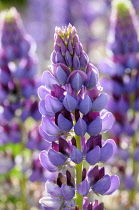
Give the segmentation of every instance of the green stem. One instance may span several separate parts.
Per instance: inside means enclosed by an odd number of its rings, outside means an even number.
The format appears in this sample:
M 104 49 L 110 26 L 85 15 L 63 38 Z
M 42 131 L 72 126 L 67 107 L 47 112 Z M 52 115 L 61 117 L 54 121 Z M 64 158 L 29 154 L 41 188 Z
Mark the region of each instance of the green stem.
M 80 195 L 77 190 L 77 186 L 82 182 L 82 175 L 83 161 L 82 162 L 78 164 L 77 163 L 75 168 L 76 176 L 76 191 L 75 202 L 76 204 L 79 208 L 79 210 L 82 210 L 83 200 L 83 196 Z M 79 136 L 75 135 L 76 143 L 78 149 L 81 150 L 81 141 Z
M 134 152 L 136 148 L 136 135 L 134 135 L 132 139 L 132 149 L 131 153 L 132 159 L 132 170 L 134 178 L 135 184 L 134 190 L 133 188 L 130 192 L 129 198 L 131 206 L 132 205 L 133 205 L 135 201 L 135 197 L 137 189 L 136 190 L 137 182 L 138 172 L 137 168 L 137 164 L 133 157 Z
M 132 166 L 132 171 L 134 179 L 135 184 L 134 189 L 131 190 L 129 196 L 129 201 L 131 205 L 133 205 L 135 201 L 135 198 L 137 190 L 137 184 L 138 172 L 137 165 L 136 161 L 135 161 L 133 156 L 137 145 L 136 137 L 136 133 L 132 138 L 131 149 Z M 130 106 L 133 112 L 132 115 L 132 120 L 134 121 L 136 114 L 134 107 L 134 103 L 136 99 L 136 98 L 135 94 L 131 94 L 133 95 L 130 95 Z
M 20 184 L 21 196 L 22 210 L 27 210 L 27 206 L 26 193 L 26 180 L 27 182 L 26 178 L 26 174 L 25 176 L 23 169 L 24 165 L 24 158 L 25 142 L 25 129 L 22 122 L 20 122 L 21 136 L 22 136 L 21 145 L 21 152 L 22 160 L 21 175 Z

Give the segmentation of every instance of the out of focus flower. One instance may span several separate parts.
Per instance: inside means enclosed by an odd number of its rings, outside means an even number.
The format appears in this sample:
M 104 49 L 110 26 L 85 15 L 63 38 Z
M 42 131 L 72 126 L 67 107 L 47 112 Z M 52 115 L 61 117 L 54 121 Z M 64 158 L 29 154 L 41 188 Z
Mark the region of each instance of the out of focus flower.
M 1 152 L 0 157 L 0 174 L 5 174 L 11 170 L 14 166 L 15 164 L 13 155 L 8 151 L 6 152 Z

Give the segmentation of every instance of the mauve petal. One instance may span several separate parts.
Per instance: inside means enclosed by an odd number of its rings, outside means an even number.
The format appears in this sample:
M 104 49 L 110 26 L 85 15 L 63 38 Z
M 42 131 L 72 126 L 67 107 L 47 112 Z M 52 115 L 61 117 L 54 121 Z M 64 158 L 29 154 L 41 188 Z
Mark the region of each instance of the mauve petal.
M 73 112 L 76 108 L 78 104 L 78 103 L 75 98 L 68 94 L 64 97 L 63 103 L 64 107 L 70 112 Z
M 66 162 L 66 157 L 61 153 L 59 153 L 52 149 L 50 149 L 48 153 L 48 158 L 49 156 L 50 161 L 53 165 L 58 167 L 62 165 Z
M 38 106 L 39 110 L 39 113 L 40 111 L 41 115 L 46 116 L 47 114 L 47 112 L 45 106 L 45 101 L 43 100 L 42 99 L 39 103 L 39 108 Z
M 92 188 L 95 193 L 103 194 L 108 191 L 108 190 L 110 187 L 111 183 L 111 179 L 109 175 L 106 175 L 104 176 L 98 181 L 94 184 Z
M 83 157 L 83 155 L 81 151 L 74 146 L 73 145 L 73 150 L 72 150 L 70 158 L 74 163 L 78 164 L 82 161 Z
M 71 82 L 72 87 L 75 91 L 79 91 L 81 88 L 83 84 L 83 82 L 82 78 L 79 73 L 76 73 L 76 74 Z
M 45 209 L 46 210 L 56 210 L 60 209 L 63 203 L 63 200 L 60 198 L 52 198 L 47 196 L 42 198 L 39 200 L 39 202 Z
M 88 194 L 90 187 L 90 186 L 87 180 L 85 179 L 77 186 L 77 190 L 80 195 L 85 196 Z
M 53 85 L 55 84 L 59 85 L 59 82 L 57 80 L 50 72 L 46 71 L 44 72 L 43 73 L 43 81 L 46 87 L 46 88 L 51 89 L 53 89 Z
M 95 136 L 99 134 L 101 132 L 102 128 L 102 121 L 100 117 L 98 117 L 100 116 L 96 117 L 96 119 L 91 122 L 88 126 L 87 131 L 90 136 Z
M 57 167 L 54 166 L 50 161 L 48 157 L 48 155 L 46 151 L 45 150 L 41 152 L 39 156 L 40 162 L 42 166 L 46 169 L 51 172 L 53 172 L 57 171 Z
M 102 162 L 106 162 L 112 157 L 113 153 L 113 147 L 111 143 L 106 143 L 100 150 L 100 157 L 99 161 Z
M 70 131 L 73 125 L 72 122 L 67 119 L 62 115 L 64 114 L 59 114 L 58 119 L 58 125 L 60 129 L 62 132 L 66 132 Z
M 73 69 L 76 70 L 80 68 L 80 62 L 78 56 L 77 57 L 76 53 L 74 53 L 73 60 Z
M 30 181 L 33 182 L 40 180 L 41 176 L 41 174 L 39 170 L 37 169 L 35 170 L 34 170 L 29 178 Z
M 45 98 L 45 106 L 46 110 L 48 113 L 52 113 L 52 114 L 49 115 L 52 116 L 53 113 L 53 115 L 54 117 L 55 115 L 55 113 L 59 112 L 63 107 L 62 103 L 56 98 L 50 95 L 47 95 Z
M 104 206 L 103 203 L 100 203 L 99 205 L 93 208 L 93 210 L 104 210 Z
M 76 135 L 80 136 L 84 136 L 87 130 L 87 125 L 85 121 L 81 118 L 79 118 L 75 126 L 74 125 L 74 130 L 76 134 Z
M 80 69 L 84 69 L 86 67 L 89 60 L 89 59 L 86 53 L 85 52 L 81 52 L 80 55 Z
M 84 114 L 85 115 L 89 112 L 91 111 L 92 107 L 92 101 L 88 95 L 86 96 L 85 97 L 81 102 L 79 105 L 79 108 L 80 112 Z
M 39 132 L 43 139 L 44 138 L 46 141 L 51 142 L 56 141 L 58 138 L 58 136 L 51 136 L 47 134 L 43 131 L 41 125 L 39 128 Z
M 72 66 L 72 57 L 68 50 L 67 49 L 65 56 L 65 58 L 67 66 L 70 66 L 68 67 Z
M 63 184 L 62 183 L 61 189 L 63 196 L 65 200 L 71 200 L 74 196 L 75 193 L 73 187 Z
M 49 92 L 44 86 L 40 86 L 38 89 L 38 95 L 41 100 L 45 99 L 45 96 L 49 94 Z
M 87 80 L 89 81 L 85 82 L 85 84 L 87 88 L 87 89 L 91 89 L 95 87 L 97 83 L 98 79 L 98 74 L 96 72 L 92 71 L 87 74 L 88 79 Z
M 106 105 L 108 101 L 107 94 L 105 93 L 103 93 L 95 99 L 92 104 L 92 107 L 93 111 L 97 111 L 96 112 L 100 111 L 105 108 Z
M 135 187 L 135 180 L 132 174 L 128 174 L 130 175 L 126 175 L 124 178 L 124 184 L 125 188 L 129 190 L 133 190 Z
M 135 161 L 139 162 L 139 148 L 138 146 L 135 150 L 134 155 L 134 157 Z
M 65 64 L 65 62 L 64 58 L 61 53 L 62 52 L 57 51 L 59 52 L 56 52 L 56 54 L 55 59 L 56 63 L 61 63 Z
M 53 197 L 57 197 L 62 196 L 61 189 L 59 186 L 48 180 L 47 180 L 45 184 L 45 188 L 47 193 L 48 193 Z
M 50 117 L 43 117 L 42 120 L 42 127 L 43 131 L 47 133 L 49 135 L 58 135 L 60 133 L 60 129 L 59 128 L 54 122 L 55 121 L 52 121 Z
M 100 148 L 101 147 L 97 146 L 96 147 L 86 154 L 86 160 L 90 165 L 94 165 L 99 161 L 100 155 Z
M 120 181 L 118 176 L 114 175 L 112 175 L 111 178 L 111 183 L 110 187 L 108 191 L 103 194 L 108 195 L 110 195 L 111 194 L 118 189 L 120 185 Z
M 117 146 L 114 140 L 113 139 L 109 139 L 105 142 L 107 143 L 111 143 L 113 147 L 113 154 L 114 156 L 117 152 Z
M 100 112 L 100 117 L 102 120 L 102 128 L 101 132 L 105 132 L 112 128 L 113 124 L 115 120 L 113 114 L 112 113 L 107 111 L 108 110 L 104 110 Z
M 67 80 L 67 78 L 68 76 L 62 68 L 63 67 L 59 66 L 58 65 L 56 73 L 56 77 L 59 82 L 61 85 L 65 85 L 65 84 Z

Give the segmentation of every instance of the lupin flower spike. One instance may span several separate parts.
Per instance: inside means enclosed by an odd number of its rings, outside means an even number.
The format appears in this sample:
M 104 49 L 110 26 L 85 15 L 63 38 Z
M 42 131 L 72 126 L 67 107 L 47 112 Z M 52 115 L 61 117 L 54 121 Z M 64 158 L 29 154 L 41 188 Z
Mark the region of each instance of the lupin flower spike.
M 137 119 L 139 107 L 139 58 L 138 54 L 139 50 L 138 31 L 137 18 L 133 7 L 130 0 L 125 1 L 123 0 L 113 0 L 110 30 L 110 35 L 108 39 L 108 47 L 111 52 L 111 58 L 103 61 L 99 66 L 103 73 L 110 78 L 103 78 L 101 82 L 102 85 L 105 84 L 104 89 L 109 95 L 109 101 L 106 108 L 113 113 L 115 118 L 115 122 L 113 127 L 110 132 L 114 138 L 116 143 L 118 147 L 118 151 L 116 161 L 114 164 L 118 169 L 121 179 L 124 184 L 123 187 L 129 190 L 129 201 L 130 205 L 135 205 L 135 197 L 138 183 L 136 174 L 138 174 L 138 170 L 136 166 L 138 159 L 138 143 L 136 135 L 138 131 L 137 129 L 138 125 Z M 133 163 L 129 173 L 128 168 L 130 161 Z M 120 164 L 119 157 L 121 161 L 122 160 Z
M 68 27 L 56 28 L 54 37 L 55 41 L 54 46 L 54 50 L 51 55 L 51 66 L 49 66 L 49 71 L 45 71 L 43 74 L 43 78 L 44 86 L 39 87 L 38 92 L 39 97 L 41 100 L 39 106 L 40 113 L 42 114 L 42 122 L 40 126 L 40 133 L 45 140 L 51 143 L 50 147 L 46 152 L 45 150 L 40 153 L 40 159 L 42 166 L 51 172 L 59 172 L 56 182 L 51 182 L 47 179 L 46 186 L 46 196 L 41 199 L 40 202 L 45 209 L 67 209 L 69 208 L 78 210 L 85 209 L 83 202 L 85 202 L 86 196 L 92 191 L 97 194 L 112 194 L 119 186 L 119 178 L 116 176 L 105 175 L 104 169 L 94 165 L 100 162 L 106 162 L 112 157 L 115 152 L 116 148 L 114 141 L 110 139 L 105 142 L 102 139 L 101 133 L 105 132 L 111 128 L 114 120 L 113 116 L 111 113 L 104 109 L 107 103 L 107 95 L 101 91 L 104 89 L 98 84 L 98 70 L 93 64 L 89 63 L 89 59 L 86 53 L 84 52 L 83 47 L 79 40 L 75 27 L 69 24 Z M 88 203 L 85 208 L 92 209 L 103 209 L 103 205 Z M 85 168 L 86 162 L 93 166 L 89 171 Z M 85 137 L 88 133 L 89 138 Z
M 111 24 L 111 28 L 108 39 L 108 46 L 115 56 L 122 55 L 126 55 L 127 53 L 131 53 L 131 54 L 139 51 L 139 46 L 137 34 L 136 30 L 137 26 L 137 19 L 135 13 L 135 12 L 131 3 L 130 0 L 127 0 L 126 2 L 123 0 L 113 0 L 112 7 Z

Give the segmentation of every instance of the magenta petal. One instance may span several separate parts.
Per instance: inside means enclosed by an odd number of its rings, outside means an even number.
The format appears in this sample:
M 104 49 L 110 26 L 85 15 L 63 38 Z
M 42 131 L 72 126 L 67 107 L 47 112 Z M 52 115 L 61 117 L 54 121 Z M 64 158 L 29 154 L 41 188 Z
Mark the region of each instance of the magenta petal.
M 84 136 L 87 130 L 87 125 L 85 121 L 81 118 L 79 118 L 75 126 L 74 125 L 74 130 L 76 134 L 76 135 L 80 136 Z
M 94 165 L 99 161 L 100 155 L 100 148 L 101 147 L 97 146 L 96 147 L 86 154 L 86 160 L 90 165 Z
M 110 195 L 111 194 L 118 189 L 120 185 L 120 181 L 118 176 L 114 175 L 112 175 L 111 178 L 111 183 L 110 187 L 108 191 L 103 194 L 108 195 Z
M 106 176 L 103 176 L 100 180 L 95 183 L 97 184 L 94 184 L 92 188 L 95 193 L 104 194 L 106 193 L 104 192 L 107 192 L 110 187 L 111 183 L 111 179 L 109 175 L 104 175 Z
M 90 186 L 87 180 L 85 179 L 77 186 L 77 190 L 80 195 L 85 196 L 88 194 L 90 187 Z
M 62 183 L 61 189 L 63 196 L 65 200 L 71 200 L 74 196 L 75 193 L 73 187 L 63 184 Z
M 42 127 L 43 131 L 47 133 L 49 135 L 53 135 L 51 136 L 55 135 L 58 135 L 60 133 L 60 129 L 59 128 L 54 122 L 55 121 L 52 121 L 50 117 L 43 117 L 42 120 Z
M 87 131 L 90 136 L 95 136 L 99 134 L 101 132 L 102 128 L 102 119 L 101 121 L 100 117 L 96 117 L 96 119 L 89 124 L 87 130 Z

